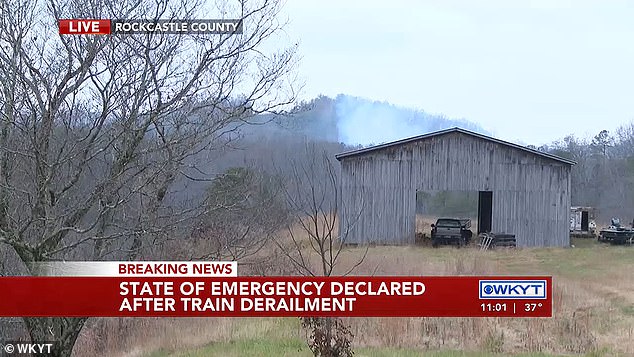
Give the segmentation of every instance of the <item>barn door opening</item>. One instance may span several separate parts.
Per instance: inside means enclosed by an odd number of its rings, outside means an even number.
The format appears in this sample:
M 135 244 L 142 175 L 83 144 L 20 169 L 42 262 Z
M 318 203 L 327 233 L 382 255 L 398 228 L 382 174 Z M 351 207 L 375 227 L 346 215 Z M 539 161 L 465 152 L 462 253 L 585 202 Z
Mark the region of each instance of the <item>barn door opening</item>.
M 428 245 L 432 245 L 431 237 L 432 231 L 431 225 L 437 223 L 439 219 L 460 220 L 464 228 L 465 239 L 464 243 L 468 244 L 473 241 L 472 238 L 477 230 L 475 226 L 477 222 L 478 202 L 478 191 L 448 190 L 436 190 L 422 191 L 416 191 L 416 221 L 415 228 L 417 244 Z M 440 244 L 460 244 L 459 240 L 447 240 Z
M 581 216 L 581 230 L 584 231 L 584 232 L 589 230 L 589 212 L 587 211 L 582 211 Z
M 492 224 L 492 191 L 479 191 L 478 206 L 478 234 L 485 232 L 491 232 Z

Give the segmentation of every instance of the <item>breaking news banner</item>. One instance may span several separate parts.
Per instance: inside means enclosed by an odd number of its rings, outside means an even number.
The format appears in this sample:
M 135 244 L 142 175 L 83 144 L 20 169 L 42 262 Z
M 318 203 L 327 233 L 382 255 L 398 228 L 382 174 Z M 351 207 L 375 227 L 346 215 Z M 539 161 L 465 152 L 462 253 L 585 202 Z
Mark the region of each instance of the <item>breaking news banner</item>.
M 396 276 L 300 277 L 294 276 L 238 277 L 236 262 L 111 262 L 87 263 L 71 262 L 45 266 L 48 276 L 0 277 L 0 289 L 3 293 L 0 308 L 0 317 L 304 317 L 328 316 L 333 317 L 552 317 L 552 277 L 430 276 Z
M 45 262 L 34 264 L 34 270 L 41 276 L 63 276 L 86 277 L 90 276 L 97 277 L 112 277 L 116 276 L 125 277 L 149 276 L 162 277 L 237 277 L 237 262 L 196 262 L 192 261 L 186 262 L 155 261 L 135 262 L 108 262 L 104 261 L 96 262 L 65 262 Z
M 99 19 L 63 19 L 58 21 L 59 35 L 100 35 L 123 34 L 146 34 L 151 33 L 174 34 L 223 34 L 230 35 L 243 33 L 243 24 L 242 20 L 236 19 L 200 19 L 178 20 L 174 19 L 168 20 L 163 19 L 155 20 L 121 20 Z

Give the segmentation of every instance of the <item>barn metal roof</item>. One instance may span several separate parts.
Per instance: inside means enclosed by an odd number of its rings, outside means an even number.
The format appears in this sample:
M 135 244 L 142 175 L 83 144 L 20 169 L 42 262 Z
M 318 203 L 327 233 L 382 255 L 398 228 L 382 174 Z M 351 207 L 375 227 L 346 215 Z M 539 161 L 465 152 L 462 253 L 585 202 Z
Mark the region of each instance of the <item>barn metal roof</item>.
M 498 139 L 474 132 L 460 128 L 456 127 L 447 129 L 395 141 L 365 148 L 349 151 L 335 155 L 336 159 L 340 161 L 345 158 L 353 156 L 361 155 L 366 153 L 413 142 L 429 138 L 456 132 L 468 135 L 514 148 L 550 159 L 555 160 L 570 165 L 576 164 L 576 162 L 562 157 L 550 154 L 523 146 Z

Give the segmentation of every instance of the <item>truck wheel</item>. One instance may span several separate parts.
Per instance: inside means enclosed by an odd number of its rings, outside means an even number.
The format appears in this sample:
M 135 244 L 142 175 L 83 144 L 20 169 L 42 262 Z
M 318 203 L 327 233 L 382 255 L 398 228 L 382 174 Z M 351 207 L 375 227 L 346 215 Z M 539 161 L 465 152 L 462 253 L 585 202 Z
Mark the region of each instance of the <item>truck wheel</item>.
M 432 242 L 432 247 L 437 248 L 439 244 L 437 240 L 435 239 L 433 239 Z

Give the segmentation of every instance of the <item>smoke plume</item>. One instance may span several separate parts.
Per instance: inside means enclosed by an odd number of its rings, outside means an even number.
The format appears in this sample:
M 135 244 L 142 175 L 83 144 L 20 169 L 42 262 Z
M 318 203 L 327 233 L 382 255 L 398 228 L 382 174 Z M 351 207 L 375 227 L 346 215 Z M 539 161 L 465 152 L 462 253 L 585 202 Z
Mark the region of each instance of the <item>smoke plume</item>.
M 449 119 L 439 115 L 432 115 L 421 111 L 397 107 L 389 103 L 373 101 L 345 95 L 338 95 L 335 100 L 336 121 L 339 141 L 349 145 L 361 145 L 365 146 L 383 143 L 454 127 L 459 127 L 487 135 L 491 135 L 478 125 L 464 120 Z

